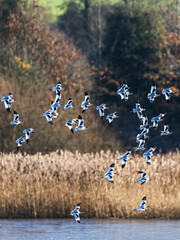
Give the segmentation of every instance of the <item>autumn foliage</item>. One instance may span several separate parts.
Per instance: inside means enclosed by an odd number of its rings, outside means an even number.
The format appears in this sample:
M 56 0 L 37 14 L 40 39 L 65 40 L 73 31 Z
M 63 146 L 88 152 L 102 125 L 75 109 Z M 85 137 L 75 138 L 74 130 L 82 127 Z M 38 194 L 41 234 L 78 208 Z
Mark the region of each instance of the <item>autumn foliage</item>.
M 160 113 L 159 111 L 167 112 L 166 119 L 174 134 L 168 138 L 159 140 L 159 134 L 150 139 L 149 145 L 154 144 L 164 151 L 177 148 L 179 131 L 177 116 L 179 109 L 179 61 L 178 56 L 179 40 L 174 7 L 152 9 L 142 8 L 140 12 L 138 7 L 102 4 L 101 29 L 99 28 L 97 14 L 98 5 L 94 4 L 87 9 L 79 9 L 74 4 L 70 4 L 71 9 L 66 11 L 65 15 L 59 17 L 58 29 L 55 24 L 48 25 L 45 10 L 37 1 L 11 0 L 1 0 L 0 11 L 0 82 L 1 86 L 0 93 L 1 98 L 11 92 L 15 94 L 16 103 L 13 104 L 12 109 L 18 112 L 24 124 L 12 129 L 9 124 L 13 117 L 12 113 L 7 115 L 2 102 L 0 106 L 1 117 L 0 122 L 0 135 L 1 139 L 0 150 L 4 152 L 16 151 L 15 140 L 21 136 L 23 129 L 31 127 L 38 131 L 28 145 L 22 147 L 22 152 L 35 153 L 40 151 L 44 153 L 61 149 L 78 150 L 82 152 L 97 151 L 110 149 L 115 150 L 134 145 L 139 126 L 136 117 L 129 114 L 138 98 L 147 111 L 148 117 L 150 118 Z M 54 126 L 49 126 L 45 119 L 40 119 L 43 113 L 50 108 L 50 103 L 56 97 L 50 89 L 60 80 L 66 91 L 62 91 L 62 104 L 67 103 L 68 98 L 72 97 L 76 108 L 71 111 L 61 111 L 61 116 L 54 122 Z M 78 116 L 81 111 L 80 105 L 84 98 L 85 90 L 91 95 L 91 102 L 95 105 L 83 116 L 89 131 L 73 135 L 64 127 L 65 121 Z M 164 88 L 172 86 L 175 92 L 169 105 L 167 105 L 163 97 L 159 98 L 154 104 L 149 103 L 146 97 L 150 89 L 153 80 L 157 83 L 158 93 Z M 96 105 L 100 105 L 102 102 L 107 103 L 109 113 L 117 110 L 121 117 L 109 128 L 107 122 L 100 119 L 95 109 Z M 125 79 L 128 83 L 133 94 L 129 101 L 125 103 L 120 100 L 117 91 Z M 101 48 L 98 47 L 101 39 Z

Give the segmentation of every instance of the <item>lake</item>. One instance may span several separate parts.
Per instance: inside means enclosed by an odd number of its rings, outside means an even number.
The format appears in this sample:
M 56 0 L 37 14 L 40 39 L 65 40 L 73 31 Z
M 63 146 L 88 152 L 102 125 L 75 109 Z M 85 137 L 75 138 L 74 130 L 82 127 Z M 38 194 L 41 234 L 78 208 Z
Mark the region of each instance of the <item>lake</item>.
M 82 222 L 79 224 L 72 219 L 38 220 L 8 220 L 0 219 L 0 239 L 7 240 L 49 240 L 62 239 L 85 240 L 89 239 L 108 240 L 114 239 L 131 240 L 170 240 L 180 240 L 180 221 L 166 220 L 131 220 L 109 219 L 83 219 L 82 217 Z

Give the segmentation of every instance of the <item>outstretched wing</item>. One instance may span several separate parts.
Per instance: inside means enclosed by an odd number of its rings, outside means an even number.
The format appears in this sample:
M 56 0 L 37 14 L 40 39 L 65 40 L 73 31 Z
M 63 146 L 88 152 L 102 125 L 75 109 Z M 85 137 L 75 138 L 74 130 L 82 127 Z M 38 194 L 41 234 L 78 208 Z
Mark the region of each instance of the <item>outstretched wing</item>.
M 80 218 L 78 213 L 76 213 L 77 214 L 74 214 L 75 219 L 79 224 L 80 222 Z
M 80 210 L 80 203 L 78 203 L 75 207 L 74 211 L 76 211 Z
M 137 172 L 141 174 L 141 178 L 144 178 L 146 176 L 146 172 L 139 171 Z
M 151 93 L 156 93 L 156 85 L 154 81 L 153 84 L 151 87 Z
M 80 115 L 79 116 L 78 118 L 79 122 L 78 127 L 81 126 L 83 126 L 84 122 L 84 121 Z
M 141 206 L 139 207 L 144 207 L 144 206 L 146 203 L 146 196 L 144 197 L 143 198 L 141 202 Z
M 166 122 L 164 122 L 164 132 L 168 132 L 169 130 L 169 124 L 168 126 Z
M 126 159 L 131 152 L 131 150 L 129 150 L 124 154 L 124 157 L 126 157 Z
M 111 164 L 108 170 L 108 173 L 112 173 L 114 170 L 114 168 L 115 164 L 113 164 L 115 163 Z
M 19 119 L 19 115 L 15 110 L 14 112 L 14 121 L 18 121 Z
M 113 178 L 111 175 L 108 175 L 108 181 L 114 183 Z

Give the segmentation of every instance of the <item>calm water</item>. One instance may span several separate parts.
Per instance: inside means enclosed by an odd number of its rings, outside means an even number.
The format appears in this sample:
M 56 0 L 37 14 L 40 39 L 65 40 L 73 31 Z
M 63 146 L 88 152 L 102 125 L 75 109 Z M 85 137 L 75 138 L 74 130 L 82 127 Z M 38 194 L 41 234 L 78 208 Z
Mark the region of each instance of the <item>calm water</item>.
M 74 220 L 68 219 L 56 220 L 0 220 L 0 239 L 7 240 L 11 239 L 14 240 L 30 240 L 28 239 L 37 240 L 49 240 L 62 239 L 85 240 L 89 239 L 108 240 L 114 239 L 131 240 L 161 240 L 180 240 L 180 221 L 169 221 L 147 220 L 121 220 L 117 219 L 99 220 L 92 219 L 88 220 L 83 218 L 81 224 L 76 223 Z

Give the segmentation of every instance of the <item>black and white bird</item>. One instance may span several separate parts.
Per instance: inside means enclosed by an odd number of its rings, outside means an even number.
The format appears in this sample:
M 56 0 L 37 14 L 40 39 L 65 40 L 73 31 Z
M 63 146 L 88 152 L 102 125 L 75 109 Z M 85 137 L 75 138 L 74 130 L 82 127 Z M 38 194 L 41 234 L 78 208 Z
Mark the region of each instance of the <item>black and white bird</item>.
M 53 119 L 58 118 L 56 117 L 60 115 L 61 114 L 57 112 L 57 109 L 63 105 L 60 105 L 57 101 L 55 102 L 52 101 L 51 104 L 51 115 Z
M 159 122 L 164 120 L 162 118 L 167 114 L 165 113 L 161 113 L 157 116 L 152 118 L 151 121 L 153 123 L 153 127 L 152 125 L 153 129 L 157 129 L 158 125 L 158 121 Z
M 106 104 L 102 104 L 98 106 L 97 105 L 96 110 L 99 110 L 99 114 L 102 119 L 104 118 L 104 110 L 109 108 L 106 107 Z
M 138 182 L 142 184 L 141 185 L 149 181 L 151 181 L 151 179 L 148 179 L 146 176 L 146 172 L 140 171 L 137 172 L 141 174 L 141 178 L 137 180 L 139 181 L 135 182 L 138 183 Z
M 115 164 L 113 164 L 115 163 L 111 164 L 107 172 L 104 176 L 104 178 L 108 178 L 108 181 L 112 183 L 114 183 L 113 176 L 118 174 L 116 173 L 114 173 L 114 168 Z
M 44 117 L 45 117 L 48 123 L 52 125 L 53 124 L 52 121 L 52 111 L 50 108 L 49 110 L 45 112 L 41 118 Z
M 4 102 L 5 109 L 9 112 L 10 112 L 10 108 L 12 104 L 12 102 L 16 102 L 13 97 L 13 94 L 11 93 L 8 94 L 10 95 L 2 97 L 1 100 L 3 102 Z
M 67 103 L 64 107 L 64 110 L 70 108 L 75 108 L 72 104 L 73 101 L 72 98 L 69 98 L 68 102 Z
M 65 89 L 62 87 L 61 86 L 61 82 L 57 82 L 59 83 L 54 87 L 53 86 L 52 91 L 60 92 L 60 91 Z
M 168 88 L 163 90 L 162 89 L 162 94 L 165 95 L 165 99 L 169 105 L 170 98 L 170 94 L 175 92 L 170 88 Z
M 142 198 L 144 199 L 142 199 L 140 207 L 139 207 L 135 209 L 134 210 L 134 211 L 139 210 L 143 211 L 148 208 L 150 208 L 150 207 L 145 205 L 146 203 L 146 197 L 146 196 Z
M 140 126 L 140 130 L 143 130 L 148 127 L 149 123 L 148 125 L 148 118 L 146 114 L 147 113 L 142 113 L 142 119 L 141 117 L 142 124 Z
M 54 102 L 55 103 L 59 103 L 61 100 L 61 92 L 60 91 L 56 91 L 56 96 Z
M 133 148 L 136 150 L 134 151 L 143 150 L 147 149 L 144 147 L 145 143 L 145 139 L 143 135 L 139 141 L 139 144 L 137 148 Z
M 84 121 L 80 115 L 78 117 L 78 125 L 79 126 L 75 127 L 75 131 L 81 130 L 85 130 L 88 128 L 84 127 Z
M 34 133 L 35 131 L 35 130 L 31 128 L 26 128 L 28 129 L 24 129 L 23 132 L 24 134 L 25 132 L 25 139 L 27 144 L 28 144 L 30 137 L 30 133 Z
M 19 149 L 22 145 L 24 141 L 25 143 L 25 136 L 21 136 L 20 138 L 16 140 L 16 142 L 18 145 L 17 146 L 17 150 L 19 150 Z
M 123 100 L 127 101 L 129 99 L 129 95 L 133 94 L 129 92 L 129 88 L 130 89 L 127 84 L 125 80 L 122 86 L 117 92 L 118 96 L 119 94 L 121 98 L 121 100 Z
M 82 112 L 83 113 L 89 108 L 87 107 L 94 105 L 89 102 L 90 97 L 86 91 L 85 93 L 85 100 L 82 102 L 81 107 L 83 109 Z
M 115 118 L 119 118 L 120 117 L 116 115 L 116 112 L 109 114 L 106 118 L 107 121 L 108 119 L 110 126 L 111 124 Z
M 73 128 L 73 124 L 77 124 L 78 119 L 74 119 L 76 118 L 72 119 L 71 119 L 66 122 L 65 125 L 66 126 L 69 128 L 72 133 L 74 133 Z
M 79 223 L 80 223 L 80 216 L 78 216 L 84 212 L 80 212 L 80 203 L 78 203 L 75 207 L 75 209 L 71 211 L 70 215 L 73 216 L 74 216 L 75 220 Z
M 172 134 L 174 132 L 169 132 L 169 124 L 168 126 L 166 122 L 164 122 L 164 130 L 160 132 L 162 133 L 160 134 L 161 136 L 168 135 Z
M 143 136 L 145 140 L 146 138 L 150 137 L 148 136 L 149 130 L 150 127 L 148 125 L 145 129 L 145 126 L 144 128 L 140 134 L 137 134 L 136 138 L 136 142 L 139 142 L 142 138 Z
M 16 126 L 24 122 L 20 121 L 19 120 L 19 115 L 15 110 L 14 112 L 14 117 L 13 122 L 10 123 L 11 125 Z
M 153 154 L 154 150 L 155 152 L 156 147 L 151 147 L 147 152 L 143 153 L 143 155 L 142 156 L 146 158 L 146 162 L 149 166 L 151 163 L 151 157 L 156 155 Z
M 129 156 L 131 152 L 131 150 L 128 150 L 125 154 L 118 159 L 116 160 L 120 160 L 122 163 L 122 168 L 124 168 L 127 162 L 127 160 L 132 160 L 132 158 L 129 158 Z
M 152 87 L 151 85 L 151 90 L 149 94 L 148 93 L 147 97 L 151 103 L 153 103 L 156 97 L 161 96 L 158 94 L 156 94 L 156 85 L 154 81 Z
M 132 112 L 135 113 L 137 113 L 138 118 L 141 120 L 143 119 L 143 113 L 142 112 L 146 110 L 142 108 L 141 107 L 141 106 L 139 102 L 140 101 L 137 101 L 135 107 L 136 108 L 133 108 Z

